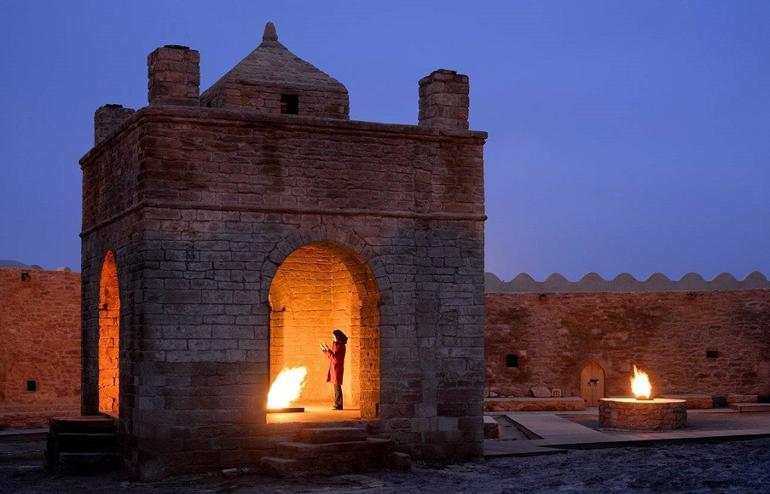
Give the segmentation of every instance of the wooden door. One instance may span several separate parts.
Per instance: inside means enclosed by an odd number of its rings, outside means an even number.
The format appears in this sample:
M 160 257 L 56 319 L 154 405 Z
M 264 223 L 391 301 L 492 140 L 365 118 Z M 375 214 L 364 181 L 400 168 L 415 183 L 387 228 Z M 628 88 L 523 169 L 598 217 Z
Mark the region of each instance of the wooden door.
M 605 373 L 602 367 L 597 363 L 592 361 L 583 368 L 580 375 L 580 383 L 581 397 L 585 400 L 588 407 L 594 407 L 598 406 L 598 399 L 605 397 Z

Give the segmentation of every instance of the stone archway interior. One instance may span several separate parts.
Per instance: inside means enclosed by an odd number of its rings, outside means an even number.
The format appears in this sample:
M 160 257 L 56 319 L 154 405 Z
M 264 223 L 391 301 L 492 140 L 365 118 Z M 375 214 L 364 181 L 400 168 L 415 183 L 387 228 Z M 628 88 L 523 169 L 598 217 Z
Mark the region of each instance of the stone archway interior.
M 114 416 L 118 416 L 119 398 L 119 326 L 120 304 L 117 269 L 113 253 L 108 252 L 103 263 L 100 277 L 99 292 L 98 382 L 99 411 Z
M 346 351 L 343 393 L 345 409 L 360 409 L 362 419 L 377 417 L 379 397 L 379 326 L 378 293 L 372 273 L 364 261 L 349 248 L 330 242 L 319 242 L 302 246 L 289 255 L 279 267 L 271 283 L 269 298 L 271 310 L 270 323 L 270 383 L 283 368 L 306 367 L 308 371 L 305 386 L 296 406 L 330 405 L 332 389 L 326 380 L 329 361 L 320 349 L 320 342 L 331 346 L 332 330 L 339 327 L 349 338 Z

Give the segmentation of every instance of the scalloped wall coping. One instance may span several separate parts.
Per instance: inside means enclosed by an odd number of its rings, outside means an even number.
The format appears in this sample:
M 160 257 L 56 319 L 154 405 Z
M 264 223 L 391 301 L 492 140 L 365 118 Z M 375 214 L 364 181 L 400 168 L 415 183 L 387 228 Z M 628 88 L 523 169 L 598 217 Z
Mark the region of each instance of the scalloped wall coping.
M 645 280 L 638 280 L 630 273 L 623 273 L 610 280 L 603 279 L 598 273 L 590 272 L 577 281 L 570 281 L 560 273 L 553 273 L 543 281 L 537 281 L 526 273 L 521 273 L 508 282 L 503 281 L 493 273 L 485 272 L 485 292 L 490 293 L 535 293 L 558 292 L 649 292 L 672 291 L 705 291 L 755 289 L 770 289 L 770 282 L 764 274 L 756 271 L 746 276 L 743 280 L 738 280 L 730 273 L 721 273 L 708 282 L 698 273 L 688 273 L 678 280 L 672 280 L 658 271 Z

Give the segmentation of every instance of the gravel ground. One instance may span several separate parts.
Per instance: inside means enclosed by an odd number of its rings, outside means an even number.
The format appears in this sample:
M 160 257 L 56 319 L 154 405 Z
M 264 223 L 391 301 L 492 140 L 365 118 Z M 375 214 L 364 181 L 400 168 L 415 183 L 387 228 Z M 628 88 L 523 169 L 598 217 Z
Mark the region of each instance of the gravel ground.
M 417 466 L 409 473 L 387 472 L 363 475 L 351 475 L 317 479 L 277 480 L 254 475 L 225 479 L 218 475 L 188 477 L 155 483 L 129 483 L 114 475 L 83 477 L 54 477 L 43 471 L 39 462 L 29 459 L 28 453 L 36 446 L 32 444 L 0 447 L 0 492 L 32 494 L 53 493 L 122 493 L 131 494 L 210 493 L 334 493 L 338 492 L 448 494 L 460 493 L 621 492 L 707 492 L 770 493 L 770 439 L 708 444 L 661 445 L 649 447 L 588 450 L 572 450 L 566 454 L 521 458 L 502 458 L 476 463 L 437 468 Z M 25 453 L 15 456 L 11 454 L 14 449 Z

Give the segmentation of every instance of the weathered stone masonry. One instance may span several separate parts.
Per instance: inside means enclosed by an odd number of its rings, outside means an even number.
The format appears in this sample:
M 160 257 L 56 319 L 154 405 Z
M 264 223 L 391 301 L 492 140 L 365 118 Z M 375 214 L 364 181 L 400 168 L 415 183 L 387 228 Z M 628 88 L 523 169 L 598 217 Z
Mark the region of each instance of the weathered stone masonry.
M 486 385 L 489 393 L 502 396 L 529 396 L 531 386 L 539 385 L 561 389 L 564 396 L 581 396 L 579 379 L 582 368 L 592 361 L 598 363 L 606 372 L 606 396 L 629 396 L 629 379 L 633 363 L 650 373 L 654 395 L 695 393 L 724 398 L 731 394 L 770 395 L 770 289 L 747 289 L 727 291 L 624 293 L 487 293 L 486 298 Z M 517 355 L 518 367 L 507 367 L 507 355 Z
M 265 404 L 269 375 L 269 290 L 279 265 L 296 250 L 307 245 L 332 245 L 363 260 L 373 276 L 379 299 L 379 325 L 366 336 L 379 342 L 378 397 L 370 392 L 370 406 L 361 410 L 373 429 L 396 440 L 402 449 L 425 458 L 445 461 L 480 456 L 483 447 L 482 414 L 484 367 L 483 232 L 484 206 L 482 168 L 485 133 L 465 130 L 467 123 L 446 119 L 416 126 L 347 121 L 347 92 L 337 114 L 315 104 L 303 106 L 303 91 L 324 76 L 327 83 L 313 86 L 338 103 L 341 93 L 330 77 L 297 59 L 267 32 L 262 45 L 206 94 L 226 94 L 205 100 L 205 106 L 190 106 L 191 92 L 171 87 L 161 92 L 186 97 L 182 102 L 156 101 L 130 115 L 80 161 L 83 171 L 83 413 L 97 413 L 99 380 L 97 360 L 99 275 L 107 252 L 115 253 L 120 297 L 119 418 L 125 464 L 136 477 L 155 477 L 179 471 L 255 463 L 271 449 L 271 437 L 286 432 L 279 424 L 266 424 Z M 183 74 L 157 75 L 150 63 L 150 79 L 191 86 L 198 81 L 189 75 L 198 58 L 183 47 L 167 47 L 149 58 L 178 58 L 176 63 L 154 68 Z M 441 71 L 430 76 L 439 92 L 447 77 L 458 77 L 467 95 L 467 77 Z M 288 96 L 298 96 L 298 115 L 274 112 Z M 242 94 L 260 94 L 261 105 L 230 102 L 239 87 Z M 278 67 L 265 73 L 280 80 L 262 81 L 259 68 Z
M 78 415 L 80 390 L 79 378 L 80 342 L 79 332 L 80 274 L 64 271 L 51 271 L 0 268 L 0 429 L 15 428 L 44 427 L 51 415 L 64 416 Z

